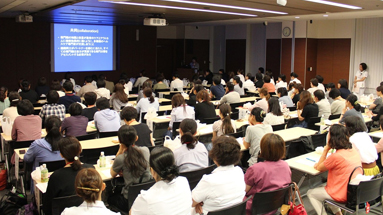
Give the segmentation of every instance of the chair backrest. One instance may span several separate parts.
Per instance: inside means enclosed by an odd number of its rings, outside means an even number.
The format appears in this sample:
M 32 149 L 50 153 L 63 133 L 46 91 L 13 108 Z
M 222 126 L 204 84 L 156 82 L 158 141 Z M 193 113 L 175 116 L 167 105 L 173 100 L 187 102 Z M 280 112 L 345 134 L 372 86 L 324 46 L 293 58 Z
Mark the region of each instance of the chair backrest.
M 232 110 L 232 114 L 231 112 L 230 117 L 232 120 L 238 120 L 239 118 L 239 111 L 237 110 L 238 111 Z
M 85 135 L 79 136 L 75 137 L 80 141 L 95 139 L 98 137 L 98 133 L 97 132 L 93 132 Z
M 130 209 L 138 195 L 140 194 L 141 190 L 147 190 L 155 184 L 155 181 L 151 181 L 147 182 L 138 184 L 130 185 L 128 191 L 128 199 L 129 209 Z
M 239 138 L 244 136 L 242 129 L 241 131 L 234 133 L 227 134 L 225 135 L 231 136 L 235 138 Z
M 308 124 L 308 129 L 316 130 L 318 131 L 320 130 L 320 126 L 316 126 L 315 124 L 320 122 L 321 117 L 311 117 L 310 119 L 309 117 Z
M 288 203 L 289 193 L 290 190 L 292 185 L 288 185 L 290 186 L 273 191 L 265 192 L 260 192 L 255 194 L 252 201 L 252 215 L 263 214 L 276 210 L 282 206 L 283 204 L 287 204 Z
M 291 107 L 288 107 L 289 111 L 296 111 L 297 109 L 297 107 L 295 106 Z
M 111 146 L 107 147 L 92 149 L 83 149 L 81 156 L 82 155 L 81 161 L 88 164 L 96 164 L 102 150 L 104 152 L 105 156 L 110 155 L 116 155 L 117 151 L 118 153 L 119 145 L 114 145 L 116 146 Z
M 246 102 L 239 102 L 237 103 L 232 103 L 230 104 L 232 112 L 234 112 L 238 106 L 239 108 L 241 106 Z
M 10 147 L 9 152 L 10 156 L 12 156 L 14 152 L 15 149 L 23 148 L 27 148 L 30 147 L 31 143 L 35 141 L 34 140 L 30 140 L 28 141 L 9 141 L 9 145 Z
M 322 134 L 317 134 L 311 135 L 312 142 L 314 146 L 314 148 L 321 146 L 324 147 L 326 144 L 327 132 Z
M 193 190 L 200 180 L 204 174 L 209 174 L 217 167 L 215 164 L 208 167 L 201 169 L 193 171 L 186 172 L 180 173 L 180 175 L 185 177 L 188 179 L 189 183 L 190 189 Z
M 216 121 L 220 119 L 220 117 L 216 116 L 217 117 L 210 118 L 206 118 L 199 120 L 202 122 L 200 123 L 212 124 Z
M 382 191 L 383 187 L 383 178 L 379 178 L 368 181 L 361 181 L 357 189 L 357 205 L 361 204 L 359 203 L 364 203 L 375 199 L 382 196 L 383 195 Z
M 177 133 L 177 128 L 178 130 L 181 122 L 173 122 L 172 129 L 172 138 L 174 139 L 177 135 L 178 131 Z
M 84 200 L 80 197 L 76 195 L 71 195 L 73 196 L 58 197 L 53 199 L 52 202 L 52 214 L 55 215 L 61 215 L 62 211 L 66 208 L 69 207 L 78 206 L 82 204 Z
M 337 119 L 340 118 L 341 114 L 337 114 L 335 115 L 331 115 L 329 116 L 329 120 Z
M 274 131 L 284 130 L 286 126 L 285 122 L 284 124 L 272 125 L 273 132 Z
M 161 147 L 164 145 L 162 144 L 158 144 L 160 145 L 150 146 L 148 148 L 150 153 L 155 147 Z
M 141 117 L 141 123 L 147 124 L 146 123 L 146 121 L 145 116 L 147 112 L 141 112 L 140 116 L 141 114 L 140 119 Z M 137 121 L 139 121 L 138 119 Z
M 210 212 L 206 213 L 209 215 L 246 215 L 246 207 L 247 201 L 253 196 L 251 196 L 246 199 L 246 200 L 242 202 L 227 208 Z
M 115 132 L 99 132 L 99 138 L 109 137 L 116 136 L 117 136 L 117 131 L 113 131 Z
M 289 147 L 287 153 L 287 157 L 288 159 L 296 157 L 302 155 L 306 153 L 304 144 L 302 140 L 298 139 L 290 142 Z
M 54 161 L 40 162 L 39 161 L 39 166 L 43 165 L 41 164 L 46 164 L 46 166 L 50 173 L 51 172 L 52 172 L 58 169 L 62 168 L 66 165 L 65 160 L 58 160 Z

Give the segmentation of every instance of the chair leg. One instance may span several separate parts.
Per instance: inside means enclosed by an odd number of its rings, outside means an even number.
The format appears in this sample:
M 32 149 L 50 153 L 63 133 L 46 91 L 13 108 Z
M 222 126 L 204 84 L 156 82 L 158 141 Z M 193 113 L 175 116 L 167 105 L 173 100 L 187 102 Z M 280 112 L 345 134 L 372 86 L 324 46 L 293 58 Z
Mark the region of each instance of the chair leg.
M 359 213 L 359 204 L 357 204 L 356 207 L 356 214 L 358 215 Z
M 22 177 L 18 176 L 21 178 L 22 194 L 23 193 L 25 197 L 26 195 L 26 194 L 24 182 L 24 178 L 23 177 L 25 176 L 20 176 Z

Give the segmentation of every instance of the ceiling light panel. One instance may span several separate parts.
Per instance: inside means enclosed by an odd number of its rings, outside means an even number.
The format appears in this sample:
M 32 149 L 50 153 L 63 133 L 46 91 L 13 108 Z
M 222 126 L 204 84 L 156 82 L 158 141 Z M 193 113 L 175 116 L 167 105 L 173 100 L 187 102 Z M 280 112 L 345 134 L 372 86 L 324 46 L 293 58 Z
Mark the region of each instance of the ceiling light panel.
M 4 6 L 5 7 L 0 8 L 0 13 L 4 12 L 5 11 L 9 10 L 13 8 L 26 2 L 28 0 L 16 0 L 9 4 Z
M 351 5 L 344 4 L 330 1 L 322 0 L 306 0 L 304 1 L 312 2 L 316 3 L 329 5 L 339 7 L 351 9 L 362 9 L 362 7 L 355 6 Z

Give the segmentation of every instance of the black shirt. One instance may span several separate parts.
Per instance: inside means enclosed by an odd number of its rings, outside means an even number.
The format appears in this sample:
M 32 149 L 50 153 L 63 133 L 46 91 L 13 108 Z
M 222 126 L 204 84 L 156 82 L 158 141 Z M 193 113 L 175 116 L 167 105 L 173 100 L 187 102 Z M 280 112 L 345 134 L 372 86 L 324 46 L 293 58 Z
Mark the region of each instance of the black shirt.
M 82 116 L 84 116 L 88 118 L 88 121 L 92 121 L 94 118 L 95 111 L 96 113 L 98 110 L 96 106 L 95 106 L 91 108 L 84 108 L 82 111 Z
M 135 143 L 135 145 L 140 146 L 148 146 L 146 147 L 152 146 L 150 135 L 152 132 L 146 124 L 142 123 L 136 125 L 132 125 L 135 129 L 137 133 L 138 139 Z
M 191 93 L 189 96 L 189 100 L 187 101 L 187 105 L 194 107 L 196 104 L 196 95 L 193 94 L 195 93 Z
M 37 103 L 38 99 L 39 99 L 39 95 L 33 90 L 28 90 L 30 91 L 24 91 L 20 92 L 20 96 L 21 96 L 23 100 L 28 100 L 33 104 Z
M 348 95 L 352 93 L 347 89 L 345 88 L 339 88 L 339 90 L 341 94 L 341 96 L 343 99 L 347 99 Z
M 51 215 L 52 213 L 52 199 L 58 197 L 62 197 L 66 196 L 75 195 L 76 194 L 74 185 L 75 181 L 75 179 L 79 170 L 77 171 L 74 170 L 70 167 L 65 167 L 52 172 L 54 173 L 50 176 L 46 193 L 43 196 L 43 210 L 45 215 Z M 94 166 L 89 164 L 84 164 L 83 163 L 82 168 L 94 168 Z
M 262 88 L 264 84 L 263 80 L 260 80 L 255 83 L 256 88 Z
M 319 109 L 317 105 L 318 104 L 307 104 L 303 109 L 301 114 L 301 117 L 305 118 L 304 119 L 304 121 L 308 122 L 309 119 L 313 117 L 318 117 Z
M 297 104 L 300 99 L 300 94 L 296 94 L 293 98 L 292 100 L 295 105 L 296 107 L 297 105 Z
M 212 118 L 216 117 L 216 115 L 215 108 L 213 103 L 201 102 L 203 103 L 200 103 L 196 104 L 195 109 L 195 118 L 196 120 L 200 120 L 201 123 L 204 123 L 204 119 L 207 118 Z
M 43 93 L 46 97 L 50 89 L 50 87 L 48 86 L 37 86 L 35 89 L 35 90 L 39 97 L 40 96 L 41 96 Z

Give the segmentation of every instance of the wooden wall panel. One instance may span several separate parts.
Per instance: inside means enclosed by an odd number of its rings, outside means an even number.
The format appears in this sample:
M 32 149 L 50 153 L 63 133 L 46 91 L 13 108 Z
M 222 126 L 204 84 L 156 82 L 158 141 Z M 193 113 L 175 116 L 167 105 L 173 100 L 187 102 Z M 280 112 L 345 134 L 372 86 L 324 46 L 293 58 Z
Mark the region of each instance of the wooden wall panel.
M 307 47 L 306 66 L 306 82 L 305 87 L 306 89 L 310 88 L 310 80 L 316 76 L 317 72 L 317 39 L 312 39 L 308 38 L 307 41 Z M 307 70 L 309 69 L 307 68 L 312 67 L 312 71 Z
M 226 40 L 226 71 L 229 72 L 233 71 L 235 72 L 239 69 L 245 70 L 246 50 L 246 39 L 233 39 L 231 40 Z
M 266 54 L 266 68 L 271 70 L 275 79 L 276 80 L 278 76 L 281 72 L 281 39 L 267 39 Z
M 281 51 L 282 49 L 281 62 L 281 73 L 286 75 L 288 80 L 290 79 L 291 67 L 291 57 L 292 39 L 290 38 L 283 38 L 282 41 L 282 46 Z
M 306 51 L 306 39 L 304 38 L 296 38 L 295 41 L 295 45 L 294 64 L 294 71 L 297 75 L 298 73 L 298 79 L 301 80 L 302 84 L 304 84 L 305 80 L 304 81 L 305 73 L 305 69 Z

